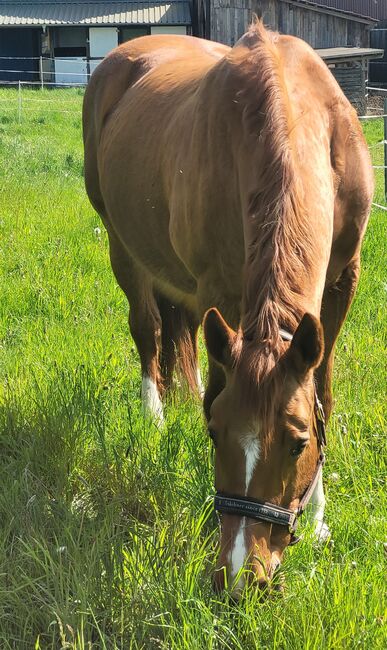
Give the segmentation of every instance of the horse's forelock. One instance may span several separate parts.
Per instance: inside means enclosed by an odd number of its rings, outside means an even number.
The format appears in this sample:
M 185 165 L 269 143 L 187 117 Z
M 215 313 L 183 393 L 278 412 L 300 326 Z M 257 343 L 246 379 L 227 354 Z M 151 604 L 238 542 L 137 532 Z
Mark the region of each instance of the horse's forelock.
M 280 359 L 284 351 L 284 343 L 279 340 L 276 348 L 266 343 L 258 345 L 253 341 L 243 340 L 242 335 L 239 335 L 240 343 L 235 345 L 234 354 L 234 370 L 236 374 L 236 380 L 240 384 L 238 393 L 240 397 L 240 406 L 261 423 L 260 429 L 265 437 L 272 431 L 275 412 L 279 402 L 279 397 L 284 385 L 285 376 Z

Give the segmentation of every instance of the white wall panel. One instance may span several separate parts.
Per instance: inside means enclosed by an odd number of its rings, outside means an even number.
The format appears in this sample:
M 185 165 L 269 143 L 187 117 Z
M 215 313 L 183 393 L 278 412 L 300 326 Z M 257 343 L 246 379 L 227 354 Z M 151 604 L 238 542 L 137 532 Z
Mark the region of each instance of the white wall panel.
M 103 27 L 99 28 L 89 28 L 90 57 L 104 57 L 113 49 L 118 46 L 118 31 L 116 27 Z
M 174 26 L 164 25 L 162 26 L 151 26 L 151 34 L 181 34 L 185 35 L 187 34 L 187 30 L 186 26 Z
M 68 57 L 64 59 L 55 59 L 55 83 L 78 84 L 87 84 L 87 61 L 81 57 Z

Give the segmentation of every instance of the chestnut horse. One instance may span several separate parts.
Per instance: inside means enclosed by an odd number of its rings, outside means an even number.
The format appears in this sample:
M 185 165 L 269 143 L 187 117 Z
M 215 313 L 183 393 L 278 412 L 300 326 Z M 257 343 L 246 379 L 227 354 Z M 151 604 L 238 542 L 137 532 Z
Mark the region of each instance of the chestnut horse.
M 85 183 L 90 200 L 108 231 L 112 269 L 130 304 L 129 325 L 141 359 L 143 404 L 160 421 L 162 417 L 162 392 L 170 386 L 175 365 L 180 363 L 191 387 L 197 387 L 197 329 L 202 320 L 209 359 L 209 376 L 203 407 L 215 448 L 215 482 L 219 493 L 290 510 L 296 510 L 303 493 L 312 484 L 316 534 L 324 538 L 328 532 L 323 520 L 325 502 L 321 477 L 315 470 L 321 450 L 315 427 L 315 382 L 327 416 L 331 410 L 331 380 L 335 342 L 356 289 L 359 273 L 360 249 L 369 214 L 373 188 L 373 177 L 368 151 L 356 114 L 323 61 L 303 40 L 270 32 L 258 21 L 232 48 L 187 36 L 149 36 L 125 43 L 109 54 L 92 75 L 84 100 Z M 250 575 L 258 585 L 267 583 L 292 537 L 287 527 L 231 511 L 221 514 L 220 555 L 214 582 L 222 589 L 226 579 L 237 595 Z

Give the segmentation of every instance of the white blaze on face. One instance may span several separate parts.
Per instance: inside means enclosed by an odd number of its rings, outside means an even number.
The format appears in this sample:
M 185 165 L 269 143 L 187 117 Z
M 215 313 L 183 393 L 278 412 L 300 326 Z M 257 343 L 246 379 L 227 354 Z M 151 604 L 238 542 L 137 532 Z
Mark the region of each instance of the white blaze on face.
M 240 526 L 236 536 L 230 559 L 231 567 L 231 582 L 233 583 L 238 573 L 243 566 L 246 558 L 247 551 L 246 547 L 245 534 L 246 519 L 244 516 L 241 520 Z M 243 589 L 245 582 L 245 578 L 243 574 L 239 578 L 238 582 L 234 586 L 232 583 L 233 592 L 238 592 Z
M 243 435 L 240 440 L 241 445 L 243 450 L 245 454 L 245 495 L 247 496 L 248 489 L 257 463 L 259 459 L 260 455 L 260 444 L 257 432 L 252 432 Z
M 240 443 L 245 454 L 245 496 L 247 496 L 249 487 L 254 471 L 260 455 L 260 445 L 258 437 L 258 432 L 250 432 L 241 436 Z M 244 516 L 241 520 L 238 532 L 235 538 L 234 545 L 232 550 L 230 559 L 231 565 L 231 579 L 234 581 L 238 573 L 243 566 L 246 559 L 247 553 L 245 534 L 246 519 Z M 234 590 L 237 592 L 243 589 L 245 578 L 241 575 L 236 585 L 234 585 Z
M 141 392 L 142 402 L 144 412 L 154 418 L 158 424 L 162 424 L 164 420 L 163 415 L 163 408 L 156 383 L 147 375 L 143 375 L 142 382 L 142 388 Z

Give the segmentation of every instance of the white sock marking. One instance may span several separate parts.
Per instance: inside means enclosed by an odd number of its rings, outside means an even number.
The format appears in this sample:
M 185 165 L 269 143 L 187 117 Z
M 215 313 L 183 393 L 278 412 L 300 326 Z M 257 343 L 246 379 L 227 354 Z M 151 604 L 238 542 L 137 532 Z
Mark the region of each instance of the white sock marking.
M 141 393 L 143 408 L 144 412 L 154 418 L 158 424 L 162 424 L 164 420 L 163 415 L 163 408 L 156 384 L 148 375 L 143 375 L 142 382 L 142 388 Z
M 245 478 L 245 495 L 247 496 L 248 489 L 257 463 L 259 459 L 260 455 L 260 443 L 258 437 L 258 433 L 248 433 L 241 436 L 240 442 L 245 454 L 246 469 Z
M 200 369 L 198 366 L 197 371 L 197 382 L 199 395 L 202 399 L 204 397 L 205 389 L 204 385 L 203 384 Z
M 311 512 L 310 510 L 311 519 L 314 524 L 314 533 L 317 541 L 324 542 L 329 538 L 330 532 L 328 527 L 324 520 L 324 513 L 326 501 L 324 493 L 323 482 L 321 473 L 317 484 L 311 498 Z

